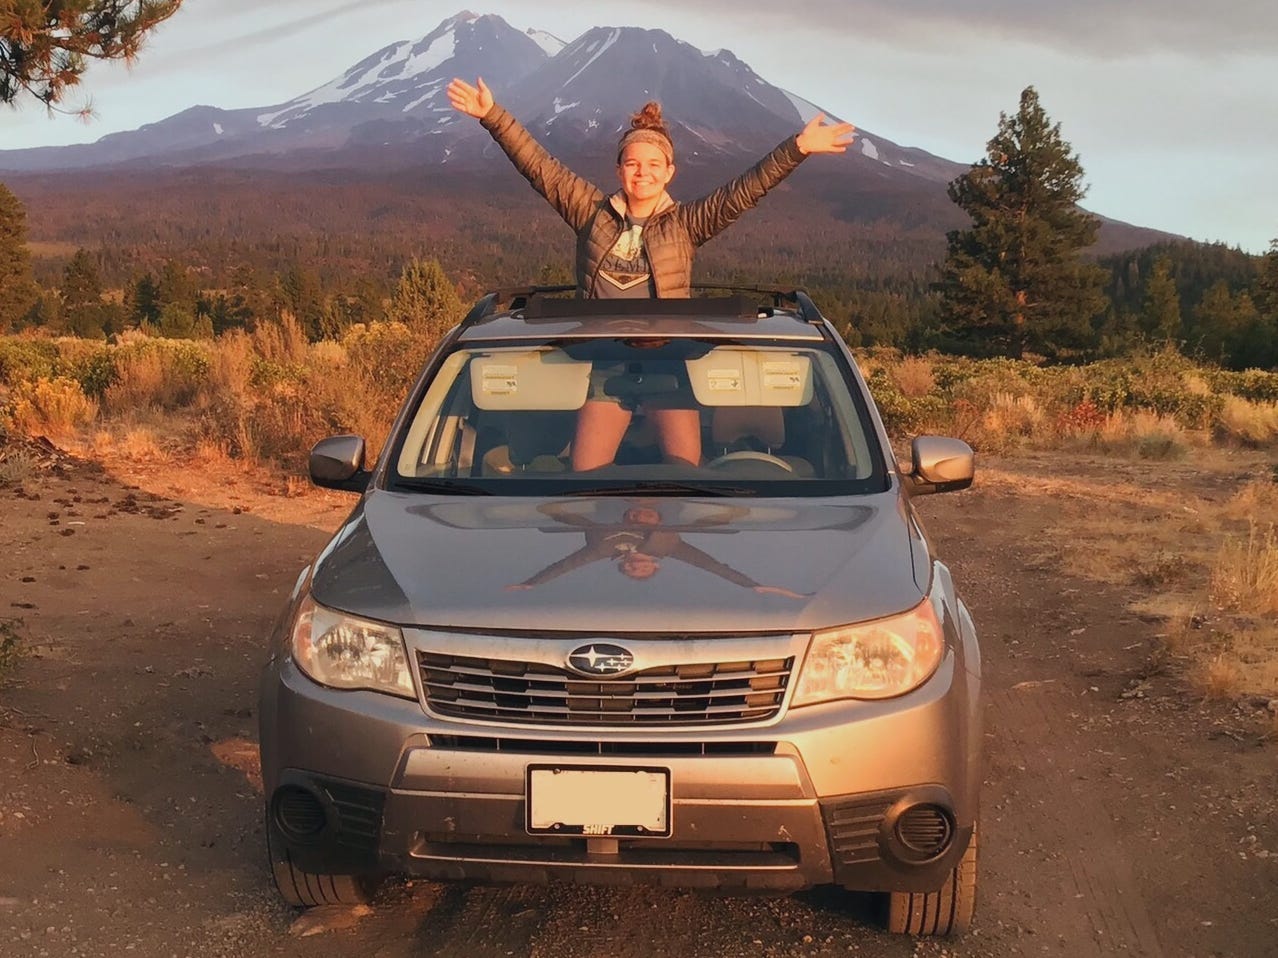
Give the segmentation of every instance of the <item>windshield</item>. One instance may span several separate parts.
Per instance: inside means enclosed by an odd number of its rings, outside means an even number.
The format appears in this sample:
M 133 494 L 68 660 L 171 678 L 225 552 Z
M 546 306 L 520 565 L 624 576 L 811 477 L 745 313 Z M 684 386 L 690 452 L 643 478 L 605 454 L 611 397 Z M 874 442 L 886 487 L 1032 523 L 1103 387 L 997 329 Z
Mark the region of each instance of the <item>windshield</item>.
M 392 453 L 390 476 L 393 487 L 471 494 L 532 495 L 642 491 L 654 494 L 763 495 L 841 495 L 885 489 L 884 461 L 861 394 L 841 355 L 826 347 L 774 342 L 636 338 L 597 339 L 549 344 L 458 348 L 444 359 L 405 425 Z

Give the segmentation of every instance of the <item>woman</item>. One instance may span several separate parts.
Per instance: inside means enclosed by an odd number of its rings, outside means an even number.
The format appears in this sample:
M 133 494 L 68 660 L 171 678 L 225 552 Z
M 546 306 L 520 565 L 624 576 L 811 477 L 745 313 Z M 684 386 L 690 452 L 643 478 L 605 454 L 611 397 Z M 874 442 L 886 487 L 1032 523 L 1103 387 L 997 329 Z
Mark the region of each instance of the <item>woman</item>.
M 648 103 L 634 117 L 618 144 L 617 173 L 621 189 L 609 196 L 553 158 L 495 99 L 481 77 L 475 87 L 455 77 L 446 89 L 452 106 L 460 112 L 478 119 L 519 171 L 577 233 L 575 274 L 578 295 L 587 298 L 688 298 L 694 249 L 721 232 L 795 169 L 809 153 L 844 153 L 856 129 L 849 123 L 826 124 L 819 114 L 746 172 L 703 198 L 683 205 L 672 199 L 666 190 L 675 173 L 673 144 L 657 103 Z M 572 449 L 572 468 L 579 471 L 611 463 L 632 416 L 630 411 L 592 386 L 591 397 L 582 408 Z M 664 457 L 699 465 L 701 452 L 699 413 L 696 409 L 654 408 L 647 411 L 655 425 Z

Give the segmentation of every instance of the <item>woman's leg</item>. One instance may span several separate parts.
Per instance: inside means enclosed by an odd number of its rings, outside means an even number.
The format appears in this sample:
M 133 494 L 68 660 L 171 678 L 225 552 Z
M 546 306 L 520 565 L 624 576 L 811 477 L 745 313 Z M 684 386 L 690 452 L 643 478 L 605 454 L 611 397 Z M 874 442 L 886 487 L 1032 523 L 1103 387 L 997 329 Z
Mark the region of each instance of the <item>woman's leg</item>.
M 646 413 L 655 423 L 659 444 L 666 462 L 682 461 L 698 467 L 701 461 L 701 438 L 700 415 L 698 409 L 668 408 L 649 409 Z
M 631 412 L 614 402 L 589 400 L 584 404 L 578 414 L 576 429 L 571 451 L 571 466 L 574 471 L 585 471 L 612 463 L 631 419 Z

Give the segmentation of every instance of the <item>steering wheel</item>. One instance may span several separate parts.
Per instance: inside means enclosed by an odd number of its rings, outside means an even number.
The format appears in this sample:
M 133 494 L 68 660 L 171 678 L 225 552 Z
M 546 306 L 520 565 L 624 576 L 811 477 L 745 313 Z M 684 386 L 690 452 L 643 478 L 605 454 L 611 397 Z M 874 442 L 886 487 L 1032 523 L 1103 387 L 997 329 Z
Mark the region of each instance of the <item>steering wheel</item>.
M 722 455 L 706 463 L 705 468 L 718 468 L 722 465 L 737 461 L 752 461 L 765 463 L 779 467 L 790 473 L 794 472 L 793 467 L 783 459 L 768 453 L 754 450 L 739 450 Z

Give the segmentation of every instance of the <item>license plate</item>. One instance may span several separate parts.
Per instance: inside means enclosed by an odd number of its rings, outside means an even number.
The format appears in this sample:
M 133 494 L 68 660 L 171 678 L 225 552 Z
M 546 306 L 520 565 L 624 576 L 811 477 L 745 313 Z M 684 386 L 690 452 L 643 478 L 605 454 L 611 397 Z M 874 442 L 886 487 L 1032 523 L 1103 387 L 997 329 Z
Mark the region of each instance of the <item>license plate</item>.
M 527 775 L 526 827 L 530 834 L 597 836 L 668 837 L 671 833 L 670 771 L 666 768 L 593 768 L 529 765 Z

